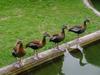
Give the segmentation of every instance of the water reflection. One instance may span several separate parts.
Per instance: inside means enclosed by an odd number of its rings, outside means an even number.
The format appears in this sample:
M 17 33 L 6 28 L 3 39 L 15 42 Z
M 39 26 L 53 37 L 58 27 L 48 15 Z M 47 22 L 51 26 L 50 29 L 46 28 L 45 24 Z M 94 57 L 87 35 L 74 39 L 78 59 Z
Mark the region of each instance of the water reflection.
M 97 44 L 96 42 L 95 45 L 90 45 L 87 47 L 85 47 L 83 52 L 85 53 L 80 53 L 82 52 L 77 50 L 73 52 L 65 52 L 64 56 L 65 54 L 65 56 L 60 58 L 60 59 L 52 61 L 50 61 L 52 62 L 46 65 L 42 65 L 38 68 L 34 70 L 34 69 L 29 70 L 24 73 L 18 74 L 19 75 L 100 75 L 100 39 Z M 86 64 L 87 63 L 89 64 Z
M 96 45 L 91 44 L 93 45 L 89 45 L 88 47 L 85 47 L 83 53 L 84 51 L 83 55 L 80 51 L 78 53 L 77 50 L 73 52 L 66 52 L 65 55 L 63 65 L 62 70 L 65 75 L 100 75 L 100 66 L 99 68 L 100 64 L 100 50 L 97 49 L 100 49 L 100 41 L 97 42 L 99 43 L 95 42 L 97 43 L 93 43 Z M 82 59 L 82 64 L 80 63 L 81 61 Z M 83 63 L 84 64 L 86 65 L 84 67 Z M 85 63 L 89 63 L 87 65 Z M 95 65 L 97 66 L 94 66 Z
M 87 63 L 82 60 L 84 59 L 85 60 L 84 52 L 83 54 L 80 50 L 77 49 L 73 51 L 68 52 L 71 54 L 69 55 L 71 55 L 75 58 L 79 59 L 79 62 L 80 66 L 85 66 Z

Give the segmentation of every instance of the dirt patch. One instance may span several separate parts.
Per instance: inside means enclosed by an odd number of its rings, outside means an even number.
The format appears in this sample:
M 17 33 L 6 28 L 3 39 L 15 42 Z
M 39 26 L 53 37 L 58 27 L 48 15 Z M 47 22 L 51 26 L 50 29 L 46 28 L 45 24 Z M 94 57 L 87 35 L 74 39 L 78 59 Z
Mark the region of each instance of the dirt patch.
M 0 16 L 0 21 L 2 21 L 6 20 L 10 18 L 9 16 Z

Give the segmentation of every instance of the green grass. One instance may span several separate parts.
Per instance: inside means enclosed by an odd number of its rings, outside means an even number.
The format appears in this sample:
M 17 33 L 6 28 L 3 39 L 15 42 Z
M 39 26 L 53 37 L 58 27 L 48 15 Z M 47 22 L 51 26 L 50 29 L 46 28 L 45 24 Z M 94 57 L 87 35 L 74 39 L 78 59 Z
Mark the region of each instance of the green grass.
M 100 29 L 100 17 L 97 17 L 91 10 L 86 8 L 87 7 L 83 4 L 82 0 L 46 0 L 1 0 L 0 3 L 0 67 L 2 67 L 4 66 L 12 63 L 15 62 L 15 58 L 12 57 L 11 53 L 12 49 L 14 46 L 17 39 L 19 39 L 23 40 L 24 45 L 28 42 L 34 39 L 42 39 L 42 36 L 43 32 L 47 31 L 48 32 L 51 34 L 60 32 L 61 28 L 63 24 L 75 25 L 80 24 L 84 21 L 85 18 L 90 18 L 91 22 L 88 26 L 88 28 L 86 32 L 82 35 L 80 36 L 83 36 L 92 32 L 96 31 Z M 69 41 L 75 38 L 76 36 L 76 35 L 72 33 L 67 33 L 66 31 L 66 39 L 61 43 Z M 52 43 L 47 43 L 47 45 L 42 49 L 40 51 L 46 50 L 46 49 L 54 47 Z M 25 58 L 32 55 L 32 50 L 30 49 L 26 49 L 27 54 L 26 54 Z

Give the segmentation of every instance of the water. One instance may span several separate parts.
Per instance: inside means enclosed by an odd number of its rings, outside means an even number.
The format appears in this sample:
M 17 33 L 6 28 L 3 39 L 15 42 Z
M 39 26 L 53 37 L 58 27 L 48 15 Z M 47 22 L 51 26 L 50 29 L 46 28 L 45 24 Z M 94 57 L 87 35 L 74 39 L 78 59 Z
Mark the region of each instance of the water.
M 84 50 L 84 54 L 79 51 L 75 50 L 77 51 L 71 52 L 65 52 L 65 53 L 64 57 L 51 61 L 49 64 L 41 66 L 39 69 L 35 69 L 35 70 L 32 69 L 23 73 L 19 74 L 20 75 L 100 75 L 100 40 L 99 43 L 94 43 L 93 45 L 89 45 L 89 47 L 85 47 Z
M 95 8 L 100 11 L 100 0 L 91 0 Z

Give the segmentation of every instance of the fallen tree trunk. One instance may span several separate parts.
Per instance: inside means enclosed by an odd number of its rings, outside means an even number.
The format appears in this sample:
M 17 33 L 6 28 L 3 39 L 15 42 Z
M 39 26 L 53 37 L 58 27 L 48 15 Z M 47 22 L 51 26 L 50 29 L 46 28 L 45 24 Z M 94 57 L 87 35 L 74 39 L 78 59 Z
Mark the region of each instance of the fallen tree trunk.
M 27 70 L 37 66 L 41 64 L 51 60 L 58 57 L 63 55 L 66 50 L 67 46 L 68 48 L 68 44 L 70 44 L 72 46 L 76 45 L 76 40 L 72 40 L 74 41 L 71 41 L 67 43 L 65 43 L 59 46 L 61 50 L 62 50 L 64 51 L 55 50 L 55 48 L 50 49 L 40 53 L 38 54 L 42 56 L 39 60 L 34 60 L 34 57 L 36 56 L 32 56 L 27 58 L 22 61 L 24 64 L 22 67 L 18 68 L 14 66 L 16 63 L 14 63 L 10 65 L 4 67 L 0 69 L 0 75 L 15 75 L 19 73 L 23 72 Z M 80 42 L 78 43 L 82 46 L 84 46 L 93 42 L 97 40 L 100 40 L 100 31 L 96 31 L 96 32 L 90 34 L 83 37 L 79 38 Z M 73 50 L 75 49 L 69 49 L 69 51 Z

